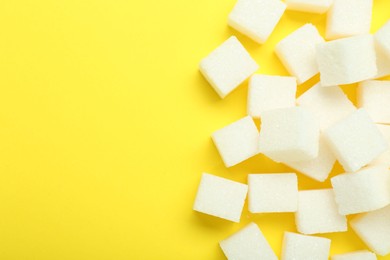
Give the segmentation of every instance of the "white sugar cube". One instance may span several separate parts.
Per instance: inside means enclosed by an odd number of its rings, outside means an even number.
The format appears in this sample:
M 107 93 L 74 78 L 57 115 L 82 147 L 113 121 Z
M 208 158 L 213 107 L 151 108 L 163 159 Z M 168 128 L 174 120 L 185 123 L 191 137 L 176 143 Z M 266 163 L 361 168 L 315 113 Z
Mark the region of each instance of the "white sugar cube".
M 298 233 L 285 232 L 283 242 L 282 251 L 282 255 L 281 260 L 328 260 L 331 242 L 331 240 L 326 238 L 296 234 Z
M 261 128 L 259 140 L 259 148 L 260 152 L 277 162 L 289 162 L 310 160 L 318 156 L 319 138 L 319 127 L 317 122 L 311 113 L 300 107 L 295 107 L 291 108 L 286 108 L 271 110 L 262 113 L 261 124 Z
M 248 199 L 249 211 L 252 213 L 285 212 L 294 212 L 297 210 L 298 194 L 297 176 L 293 173 L 284 173 L 280 174 L 248 174 Z
M 249 115 L 255 118 L 259 118 L 262 112 L 265 111 L 279 108 L 294 107 L 295 105 L 295 100 L 297 85 L 295 77 L 278 76 L 258 75 L 258 74 L 252 76 L 249 83 L 248 94 L 248 105 L 247 109 Z
M 349 173 L 338 175 L 332 178 L 331 181 L 335 195 L 335 198 L 340 214 L 345 215 L 367 212 L 379 209 L 390 204 L 390 174 L 386 166 L 373 166 L 364 168 L 355 173 Z
M 322 86 L 331 86 L 343 84 L 349 84 L 373 78 L 377 75 L 376 56 L 374 40 L 372 35 L 365 34 L 318 44 L 316 48 L 317 58 L 317 62 L 319 67 L 321 82 Z
M 287 8 L 287 9 L 291 10 L 307 12 L 315 13 L 319 13 L 321 14 L 326 12 L 330 7 L 333 2 L 333 0 L 286 0 Z
M 328 177 L 336 161 L 336 159 L 325 140 L 321 136 L 320 139 L 318 156 L 311 160 L 299 162 L 283 162 L 288 166 L 315 180 L 322 182 L 326 180 Z
M 297 229 L 300 233 L 307 234 L 338 232 L 342 232 L 347 231 L 347 218 L 339 213 L 334 197 L 333 189 L 323 189 L 321 190 L 310 190 L 300 191 L 298 195 L 298 210 L 295 214 Z
M 368 247 L 374 252 L 379 255 L 384 256 L 390 253 L 390 206 L 386 207 L 372 212 L 366 213 L 355 218 L 350 222 L 352 228 Z
M 387 58 L 390 59 L 390 20 L 376 32 L 374 36 L 376 42 L 381 48 L 381 49 Z
M 319 121 L 321 130 L 324 130 L 338 121 L 351 113 L 356 110 L 355 106 L 353 104 L 343 92 L 340 87 L 336 86 L 326 87 L 322 87 L 320 82 L 312 87 L 300 96 L 297 100 L 297 104 L 313 113 L 313 114 Z
M 290 74 L 297 78 L 298 85 L 299 84 L 303 83 L 311 78 L 319 72 L 316 60 L 316 44 L 325 42 L 314 25 L 310 24 L 306 24 L 286 37 L 277 44 L 275 51 L 277 55 Z
M 358 89 L 358 107 L 364 107 L 374 122 L 379 123 L 390 123 L 390 81 L 369 80 L 360 83 Z
M 258 154 L 258 144 L 259 134 L 256 125 L 251 117 L 247 116 L 221 129 L 216 131 L 212 134 L 212 138 L 219 152 L 226 167 L 230 167 L 235 165 L 257 154 Z
M 253 260 L 257 259 L 268 260 L 277 260 L 277 257 L 271 248 L 266 239 L 259 228 L 255 223 L 250 223 L 245 227 L 226 239 L 220 242 L 219 244 L 225 255 L 229 260 Z
M 374 34 L 374 38 L 376 50 L 377 67 L 378 71 L 377 75 L 373 78 L 378 78 L 390 75 L 390 44 L 387 42 L 390 42 L 390 21 L 389 21 Z
M 380 131 L 383 135 L 387 141 L 389 145 L 389 148 L 383 153 L 373 161 L 369 164 L 375 165 L 380 164 L 390 167 L 390 125 L 383 125 L 377 124 L 377 126 Z
M 361 250 L 363 251 L 357 251 L 343 254 L 333 255 L 331 258 L 331 260 L 376 260 L 377 258 L 375 254 L 371 252 L 366 250 Z
M 372 8 L 373 4 L 373 0 L 335 0 L 328 12 L 326 30 L 326 39 L 333 39 L 368 33 L 369 33 L 371 24 Z
M 201 72 L 222 99 L 253 74 L 259 67 L 235 36 L 232 36 L 200 62 L 199 68 Z
M 228 220 L 235 222 L 239 222 L 244 204 L 248 188 L 247 185 L 216 176 L 205 173 L 202 176 L 193 208 L 196 211 Z
M 387 57 L 383 56 L 383 52 L 382 54 L 377 52 L 377 66 L 378 72 L 376 76 L 372 78 L 374 78 L 374 79 L 383 77 L 388 76 L 390 75 L 390 59 L 387 59 Z
M 326 130 L 324 135 L 331 149 L 338 160 L 347 172 L 354 172 L 366 165 L 370 163 L 376 158 L 388 149 L 388 144 L 385 138 L 381 133 L 376 125 L 374 124 L 364 108 L 361 108 L 352 113 Z
M 379 78 L 384 77 L 390 75 L 390 58 L 386 56 L 386 55 L 382 49 L 377 45 L 379 44 L 375 44 L 376 50 L 376 55 L 377 71 L 378 71 L 376 76 L 372 78 Z
M 273 31 L 283 14 L 287 6 L 282 2 L 278 0 L 238 0 L 228 18 L 228 24 L 233 28 L 257 42 L 261 44 L 267 40 Z

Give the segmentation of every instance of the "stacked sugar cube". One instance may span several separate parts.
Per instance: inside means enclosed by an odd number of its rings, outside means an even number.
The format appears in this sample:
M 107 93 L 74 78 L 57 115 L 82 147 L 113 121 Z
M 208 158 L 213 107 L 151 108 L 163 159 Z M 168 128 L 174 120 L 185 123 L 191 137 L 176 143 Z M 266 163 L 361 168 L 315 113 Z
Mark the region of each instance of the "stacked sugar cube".
M 327 13 L 326 37 L 322 37 L 314 25 L 306 24 L 290 33 L 275 46 L 275 53 L 290 75 L 286 76 L 255 74 L 259 66 L 239 40 L 234 35 L 230 37 L 200 62 L 200 71 L 222 99 L 248 80 L 247 115 L 215 131 L 211 137 L 225 167 L 232 167 L 260 153 L 278 163 L 282 163 L 291 168 L 292 172 L 280 173 L 248 173 L 247 185 L 208 173 L 202 175 L 193 207 L 196 211 L 230 221 L 239 223 L 246 199 L 250 214 L 291 212 L 295 214 L 296 232 L 288 232 L 284 234 L 281 259 L 329 259 L 331 240 L 313 235 L 323 233 L 344 232 L 348 230 L 347 215 L 358 214 L 349 224 L 371 251 L 363 250 L 331 256 L 334 260 L 376 259 L 375 253 L 382 256 L 390 253 L 390 81 L 376 79 L 390 74 L 390 21 L 374 34 L 369 34 L 372 13 L 373 0 L 284 0 L 238 0 L 228 18 L 228 25 L 260 44 L 264 44 L 276 28 L 286 9 L 320 14 Z M 219 243 L 227 259 L 277 259 L 277 254 L 273 251 L 259 227 L 253 222 Z M 337 160 L 346 171 L 331 178 L 331 186 L 323 189 L 298 190 L 298 178 L 300 173 L 318 182 L 327 180 Z M 350 101 L 339 85 L 357 83 L 357 107 Z M 321 80 L 297 98 L 296 94 L 298 85 L 306 82 L 319 73 Z M 253 119 L 261 119 L 260 132 Z

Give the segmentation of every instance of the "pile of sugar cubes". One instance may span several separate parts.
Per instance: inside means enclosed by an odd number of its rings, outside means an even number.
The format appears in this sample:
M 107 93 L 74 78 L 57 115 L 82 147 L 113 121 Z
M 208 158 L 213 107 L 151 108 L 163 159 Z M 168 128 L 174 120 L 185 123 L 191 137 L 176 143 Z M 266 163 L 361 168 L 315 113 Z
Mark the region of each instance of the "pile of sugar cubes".
M 247 185 L 206 173 L 201 176 L 193 210 L 238 223 L 246 200 L 250 213 L 263 213 L 294 212 L 297 233 L 285 232 L 282 246 L 281 259 L 318 260 L 329 258 L 331 241 L 315 234 L 348 231 L 347 215 L 356 214 L 348 224 L 367 246 L 367 250 L 332 256 L 333 260 L 376 259 L 376 254 L 384 256 L 390 253 L 390 81 L 376 79 L 390 75 L 390 20 L 374 34 L 369 34 L 372 12 L 373 0 L 259 0 L 238 0 L 228 18 L 228 24 L 241 33 L 261 44 L 267 41 L 286 9 L 323 14 L 327 12 L 326 41 L 313 24 L 306 24 L 280 41 L 275 48 L 276 54 L 291 76 L 277 76 L 254 74 L 260 67 L 235 36 L 230 37 L 200 62 L 200 71 L 222 99 L 249 78 L 247 116 L 214 132 L 212 138 L 225 166 L 232 167 L 260 153 L 276 162 L 281 163 L 319 182 L 326 181 L 337 159 L 346 172 L 331 178 L 332 188 L 326 189 L 298 190 L 298 181 L 296 173 L 250 173 Z M 270 260 L 278 258 L 255 222 L 250 224 L 218 243 L 228 259 L 241 260 L 255 259 Z M 357 83 L 357 107 L 351 102 L 338 85 Z M 297 85 L 305 82 L 320 73 L 320 81 L 296 99 Z M 260 133 L 253 119 L 261 118 Z

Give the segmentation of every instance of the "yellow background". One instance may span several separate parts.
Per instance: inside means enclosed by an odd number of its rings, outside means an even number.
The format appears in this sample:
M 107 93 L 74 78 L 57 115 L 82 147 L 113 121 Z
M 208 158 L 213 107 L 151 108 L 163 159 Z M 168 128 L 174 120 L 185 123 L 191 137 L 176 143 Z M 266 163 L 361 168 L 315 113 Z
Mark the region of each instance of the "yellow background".
M 242 182 L 250 172 L 283 172 L 291 170 L 260 155 L 229 169 L 225 168 L 210 138 L 212 132 L 244 116 L 246 112 L 246 83 L 222 101 L 198 72 L 198 62 L 232 34 L 237 36 L 261 66 L 259 73 L 288 75 L 273 52 L 274 46 L 280 39 L 307 22 L 315 23 L 323 35 L 326 16 L 287 11 L 267 43 L 260 46 L 228 27 L 225 21 L 236 0 L 158 1 L 106 0 L 2 0 L 0 5 L 0 259 L 12 260 L 95 259 L 225 259 L 217 243 L 251 221 L 255 221 L 261 228 L 275 251 L 280 254 L 283 230 L 295 231 L 293 214 L 272 214 L 253 216 L 244 208 L 241 224 L 236 224 L 193 212 L 192 205 L 202 171 L 208 172 Z M 332 239 L 332 254 L 366 248 L 352 231 L 324 236 Z M 372 29 L 374 31 L 390 18 L 390 2 L 386 0 L 375 0 Z M 329 181 L 321 184 L 299 175 L 300 189 L 330 187 Z M 299 94 L 318 81 L 317 77 L 299 88 Z M 354 101 L 354 85 L 343 87 Z M 337 165 L 333 174 L 343 170 Z

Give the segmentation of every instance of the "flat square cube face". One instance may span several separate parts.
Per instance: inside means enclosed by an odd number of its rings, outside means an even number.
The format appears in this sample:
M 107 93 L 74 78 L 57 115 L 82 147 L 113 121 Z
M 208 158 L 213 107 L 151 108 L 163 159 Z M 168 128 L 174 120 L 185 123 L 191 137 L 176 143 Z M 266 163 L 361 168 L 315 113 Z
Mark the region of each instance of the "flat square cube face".
M 251 117 L 247 116 L 217 131 L 212 134 L 212 138 L 219 152 L 226 167 L 230 167 L 235 165 L 259 153 L 258 149 L 258 145 L 259 133 L 255 124 Z
M 295 218 L 298 231 L 303 234 L 332 233 L 330 232 L 342 232 L 347 231 L 347 220 L 345 216 L 339 214 L 332 189 L 323 189 L 321 190 L 310 190 L 300 191 L 298 195 L 298 210 L 295 214 Z
M 352 220 L 350 223 L 352 228 L 365 244 L 374 252 L 379 255 L 384 256 L 390 253 L 390 206 L 371 212 L 360 215 Z
M 277 55 L 290 74 L 297 78 L 298 84 L 301 84 L 310 79 L 319 72 L 318 65 L 316 61 L 316 45 L 324 42 L 324 40 L 319 33 L 315 26 L 311 24 L 306 24 L 295 31 L 286 37 L 277 44 L 275 51 Z
M 249 211 L 252 213 L 283 212 L 294 212 L 297 210 L 298 196 L 298 187 L 296 174 L 290 173 L 284 173 L 280 174 L 248 174 L 248 197 Z
M 200 62 L 199 69 L 204 76 L 221 98 L 223 98 L 231 92 L 254 73 L 259 67 L 236 37 L 232 36 Z
M 292 10 L 306 12 L 317 13 L 321 14 L 326 12 L 330 7 L 333 2 L 333 0 L 286 0 L 287 8 L 287 9 Z
M 330 239 L 319 237 L 302 235 L 297 233 L 285 232 L 283 241 L 282 254 L 282 258 L 280 259 L 287 260 L 328 260 L 329 256 L 331 241 Z
M 299 107 L 278 109 L 267 111 L 262 113 L 261 124 L 261 128 L 259 140 L 259 151 L 276 162 L 291 162 L 311 160 L 318 156 L 319 138 L 319 127 L 317 122 L 311 113 Z
M 301 107 L 306 109 L 312 113 L 318 120 L 320 124 L 320 129 L 325 130 L 332 125 L 356 110 L 355 106 L 353 104 L 344 93 L 339 86 L 326 87 L 322 87 L 320 82 L 312 87 L 300 96 L 297 100 L 297 104 Z
M 376 56 L 375 47 L 373 36 L 365 34 L 318 44 L 316 47 L 317 61 L 319 67 L 321 84 L 323 87 L 354 83 L 374 78 L 377 74 Z
M 238 0 L 228 18 L 228 24 L 233 28 L 257 42 L 261 44 L 265 43 L 273 31 L 283 14 L 287 6 L 282 2 L 278 0 Z
M 248 105 L 247 109 L 249 115 L 255 118 L 259 118 L 262 112 L 274 109 L 291 107 L 295 107 L 295 102 L 297 85 L 295 77 L 275 76 L 261 75 L 257 74 L 252 76 L 249 83 L 248 94 Z
M 365 108 L 368 113 L 372 119 L 376 123 L 381 123 L 390 124 L 390 103 L 389 105 L 390 97 L 390 81 L 369 80 L 360 83 L 358 89 L 358 106 Z
M 236 233 L 224 240 L 219 243 L 221 248 L 228 259 L 241 260 L 259 259 L 270 260 L 276 260 L 278 259 L 263 235 L 261 231 L 256 224 L 251 223 Z
M 324 138 L 320 137 L 319 149 L 318 156 L 312 160 L 300 162 L 285 162 L 284 164 L 305 175 L 308 177 L 321 182 L 325 181 L 328 177 L 336 161 L 336 159 L 329 147 Z
M 371 162 L 370 165 L 378 165 L 380 164 L 390 167 L 390 125 L 386 125 L 376 124 L 376 125 L 380 131 L 387 141 L 389 146 L 389 148 L 383 153 L 378 157 Z
M 390 59 L 390 21 L 389 21 L 377 31 L 374 36 L 376 42 L 381 48 L 381 49 L 387 58 Z
M 383 77 L 390 75 L 390 59 L 384 51 L 378 44 L 377 42 L 375 43 L 376 55 L 377 71 L 377 75 L 374 77 L 373 78 L 375 79 Z
M 373 4 L 373 0 L 335 0 L 328 12 L 327 18 L 326 33 L 326 39 L 334 39 L 369 33 L 371 24 L 372 8 Z
M 216 176 L 205 173 L 202 176 L 193 208 L 196 211 L 217 217 L 235 222 L 239 222 L 247 193 L 247 185 Z
M 355 172 L 364 166 L 372 162 L 376 158 L 388 149 L 388 144 L 385 138 L 381 133 L 376 125 L 372 121 L 366 111 L 362 108 L 351 114 L 326 130 L 324 134 L 329 146 L 340 163 L 347 172 Z
M 375 254 L 371 252 L 366 250 L 361 250 L 363 251 L 359 251 L 342 254 L 332 256 L 331 260 L 376 260 L 377 258 Z
M 390 204 L 390 172 L 386 166 L 371 166 L 363 169 L 355 173 L 350 173 L 338 175 L 331 179 L 332 184 L 335 195 L 335 199 L 338 206 L 338 210 L 340 214 L 345 215 L 368 212 L 382 208 Z

